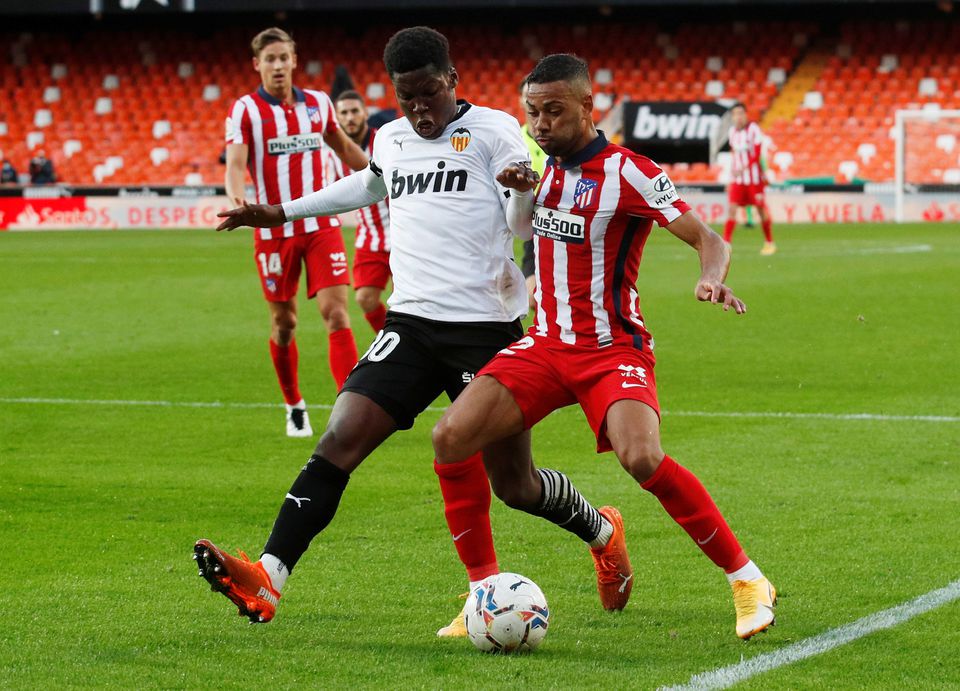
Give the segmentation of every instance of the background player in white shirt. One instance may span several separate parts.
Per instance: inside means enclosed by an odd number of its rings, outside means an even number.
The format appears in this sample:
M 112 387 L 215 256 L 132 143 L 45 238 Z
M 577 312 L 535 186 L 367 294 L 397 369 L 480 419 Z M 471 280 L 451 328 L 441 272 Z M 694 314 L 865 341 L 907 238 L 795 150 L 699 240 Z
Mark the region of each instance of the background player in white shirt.
M 417 27 L 397 32 L 387 44 L 383 58 L 405 117 L 380 128 L 369 167 L 303 199 L 278 205 L 255 205 L 224 212 L 221 228 L 277 226 L 290 220 L 339 213 L 363 207 L 390 196 L 393 285 L 386 325 L 346 381 L 315 452 L 287 494 L 262 555 L 256 564 L 229 556 L 206 539 L 195 543 L 195 556 L 203 576 L 254 621 L 270 621 L 287 576 L 315 536 L 332 520 L 351 472 L 397 429 L 410 429 L 415 418 L 444 390 L 453 401 L 492 356 L 521 335 L 520 317 L 527 312 L 524 279 L 513 261 L 513 237 L 509 229 L 531 214 L 532 194 L 508 191 L 494 176 L 511 165 L 515 181 L 535 182 L 517 120 L 505 113 L 456 100 L 457 73 L 450 60 L 446 38 L 430 28 Z M 518 454 L 529 454 L 529 435 L 519 435 L 507 443 L 491 445 L 456 464 L 436 465 L 451 536 L 472 585 L 499 570 L 489 522 L 490 489 L 483 463 L 504 463 Z M 542 502 L 526 510 L 576 534 L 596 549 L 595 564 L 614 533 L 612 524 L 586 502 L 562 473 L 544 470 Z M 463 617 L 459 614 L 438 636 L 466 636 Z M 626 600 L 620 580 L 612 584 L 621 609 Z
M 260 203 L 280 203 L 323 187 L 323 144 L 327 143 L 350 168 L 360 169 L 367 165 L 367 155 L 339 129 L 330 99 L 323 91 L 297 89 L 291 79 L 297 63 L 295 45 L 290 35 L 277 27 L 261 31 L 252 41 L 253 67 L 262 80 L 259 89 L 236 100 L 226 120 L 226 193 L 235 206 L 244 205 L 246 175 L 248 168 Z M 271 316 L 270 352 L 287 408 L 286 428 L 288 436 L 305 437 L 313 434 L 298 383 L 298 351 L 295 335 L 298 314 L 296 297 L 302 266 L 306 269 L 308 298 L 315 298 L 329 335 L 329 362 L 338 389 L 358 359 L 347 310 L 348 278 L 345 249 L 337 218 L 320 218 L 257 231 L 254 235 L 254 257 Z

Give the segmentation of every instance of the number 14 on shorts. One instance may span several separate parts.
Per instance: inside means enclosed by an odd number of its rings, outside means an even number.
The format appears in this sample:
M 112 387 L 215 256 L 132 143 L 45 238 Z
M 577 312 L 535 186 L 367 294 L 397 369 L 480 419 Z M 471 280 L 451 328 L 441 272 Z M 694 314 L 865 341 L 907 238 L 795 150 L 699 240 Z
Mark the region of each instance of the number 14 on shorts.
M 283 274 L 280 254 L 276 252 L 268 254 L 264 252 L 257 254 L 257 259 L 260 265 L 261 271 L 263 276 L 269 276 L 270 274 L 279 275 Z

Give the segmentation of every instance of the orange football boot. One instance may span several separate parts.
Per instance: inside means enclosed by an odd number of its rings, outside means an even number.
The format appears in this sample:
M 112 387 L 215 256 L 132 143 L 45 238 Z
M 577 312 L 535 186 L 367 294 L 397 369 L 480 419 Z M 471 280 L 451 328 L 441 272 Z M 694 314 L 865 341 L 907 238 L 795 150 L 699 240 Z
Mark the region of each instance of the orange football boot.
M 195 543 L 193 557 L 199 568 L 199 574 L 209 582 L 212 590 L 220 592 L 238 607 L 240 616 L 247 616 L 251 623 L 267 623 L 274 617 L 277 603 L 281 596 L 273 587 L 269 576 L 260 562 L 252 563 L 244 552 L 239 552 L 241 558 L 237 558 L 225 553 L 208 540 L 202 539 Z
M 609 541 L 603 548 L 591 548 L 597 574 L 597 585 L 602 607 L 607 610 L 622 610 L 628 602 L 633 587 L 633 572 L 626 547 L 622 515 L 615 507 L 605 506 L 597 510 L 613 525 L 613 533 Z

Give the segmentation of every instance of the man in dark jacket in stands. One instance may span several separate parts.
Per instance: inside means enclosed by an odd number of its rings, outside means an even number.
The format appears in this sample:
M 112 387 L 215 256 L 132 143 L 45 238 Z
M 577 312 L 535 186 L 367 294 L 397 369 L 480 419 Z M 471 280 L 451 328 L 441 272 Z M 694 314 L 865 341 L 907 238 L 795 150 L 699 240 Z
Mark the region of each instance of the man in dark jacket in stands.
M 17 172 L 11 163 L 5 158 L 4 153 L 0 150 L 0 184 L 16 184 L 18 180 Z
M 29 162 L 29 169 L 30 179 L 32 184 L 53 184 L 56 180 L 52 161 L 46 157 L 44 151 L 40 150 L 34 158 Z

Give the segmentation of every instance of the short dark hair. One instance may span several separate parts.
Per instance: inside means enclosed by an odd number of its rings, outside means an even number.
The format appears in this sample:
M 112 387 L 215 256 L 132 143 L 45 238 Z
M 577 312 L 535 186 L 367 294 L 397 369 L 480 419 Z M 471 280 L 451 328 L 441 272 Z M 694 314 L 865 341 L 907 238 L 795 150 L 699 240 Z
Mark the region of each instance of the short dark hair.
M 290 43 L 292 52 L 296 52 L 296 45 L 290 34 L 283 30 L 277 27 L 272 27 L 262 31 L 255 36 L 251 42 L 251 47 L 254 57 L 259 58 L 260 52 L 267 46 L 273 43 L 278 42 Z
M 583 80 L 590 85 L 589 68 L 587 62 L 575 54 L 554 54 L 543 57 L 529 74 L 525 81 L 529 84 L 541 84 L 559 81 L 565 81 L 569 82 Z
M 338 103 L 347 100 L 357 100 L 364 104 L 365 104 L 365 100 L 360 93 L 354 90 L 350 89 L 342 92 L 338 95 L 336 97 L 333 102 Z
M 385 47 L 383 58 L 388 75 L 401 74 L 418 70 L 430 66 L 443 73 L 450 69 L 449 42 L 443 34 L 427 26 L 418 26 L 400 30 L 391 37 Z

